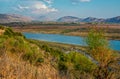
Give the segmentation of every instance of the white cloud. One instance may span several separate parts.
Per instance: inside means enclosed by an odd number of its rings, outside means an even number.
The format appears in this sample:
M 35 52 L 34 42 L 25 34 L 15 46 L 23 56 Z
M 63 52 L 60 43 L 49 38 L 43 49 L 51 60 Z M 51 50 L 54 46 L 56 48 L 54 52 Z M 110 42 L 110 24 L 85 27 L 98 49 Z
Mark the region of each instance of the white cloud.
M 56 12 L 57 10 L 57 9 L 50 7 L 49 7 L 43 3 L 42 2 L 40 3 L 33 4 L 35 5 L 32 7 L 33 12 L 32 10 L 32 13 L 40 14 L 43 14 L 52 12 Z
M 40 4 L 36 4 L 35 3 L 34 8 L 39 9 L 47 9 L 48 8 L 45 4 L 39 3 Z
M 49 4 L 52 4 L 54 0 L 43 0 Z
M 73 2 L 71 3 L 75 5 L 78 4 L 80 2 L 90 2 L 92 0 L 71 0 Z
M 82 2 L 90 2 L 92 0 L 79 0 Z
M 27 1 L 27 4 L 23 4 L 19 5 L 21 4 L 18 5 L 16 10 L 20 12 L 22 11 L 27 13 L 38 14 L 45 14 L 58 11 L 58 10 L 48 5 L 41 1 L 36 1 L 32 2 L 28 1 L 30 2 Z
M 25 6 L 18 5 L 18 9 L 24 10 L 25 9 L 29 9 L 29 7 Z

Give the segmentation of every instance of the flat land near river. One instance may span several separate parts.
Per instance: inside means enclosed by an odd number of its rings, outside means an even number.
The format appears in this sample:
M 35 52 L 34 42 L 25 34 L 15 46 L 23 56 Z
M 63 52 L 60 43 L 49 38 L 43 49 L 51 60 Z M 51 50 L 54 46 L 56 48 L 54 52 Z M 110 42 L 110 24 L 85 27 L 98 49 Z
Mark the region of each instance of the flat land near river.
M 13 27 L 14 30 L 18 32 L 32 32 L 39 33 L 54 34 L 61 34 L 75 36 L 86 36 L 92 27 L 97 27 L 98 29 L 102 29 L 105 33 L 105 37 L 107 37 L 109 39 L 113 39 L 120 40 L 120 24 L 96 24 L 98 25 L 91 24 L 87 24 L 73 25 L 60 25 L 58 24 L 54 25 L 56 24 L 52 25 L 47 25 L 41 24 L 43 25 L 27 25 L 23 27 L 17 26 Z

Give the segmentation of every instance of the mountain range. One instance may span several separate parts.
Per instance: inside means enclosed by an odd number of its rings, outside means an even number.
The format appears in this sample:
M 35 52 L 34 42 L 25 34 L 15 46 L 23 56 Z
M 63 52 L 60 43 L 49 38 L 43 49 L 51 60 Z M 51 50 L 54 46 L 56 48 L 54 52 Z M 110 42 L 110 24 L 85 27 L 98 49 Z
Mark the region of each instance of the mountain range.
M 111 18 L 103 19 L 105 18 L 98 18 L 92 17 L 82 18 L 70 16 L 65 16 L 60 18 L 56 21 L 59 22 L 98 22 L 111 23 L 120 23 L 120 16 L 115 17 Z
M 54 21 L 57 22 L 96 22 L 111 23 L 120 23 L 120 16 L 109 18 L 106 19 L 102 18 L 98 18 L 92 17 L 82 18 L 71 16 L 65 16 L 60 18 Z M 0 23 L 4 23 L 17 22 L 25 22 L 40 21 L 49 21 L 48 18 L 44 17 L 40 17 L 40 18 L 36 20 L 35 18 L 32 18 L 20 15 L 14 14 L 0 14 Z
M 20 15 L 14 14 L 0 14 L 0 23 L 4 23 L 17 22 L 28 22 L 32 21 L 32 18 Z

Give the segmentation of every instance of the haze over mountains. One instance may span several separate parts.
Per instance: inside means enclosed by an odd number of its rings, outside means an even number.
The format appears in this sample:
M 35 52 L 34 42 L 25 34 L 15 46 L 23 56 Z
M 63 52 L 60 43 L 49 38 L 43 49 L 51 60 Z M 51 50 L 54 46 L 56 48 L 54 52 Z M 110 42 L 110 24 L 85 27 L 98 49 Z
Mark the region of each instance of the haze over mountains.
M 120 16 L 109 18 L 106 19 L 102 18 L 98 18 L 92 17 L 82 18 L 71 16 L 65 16 L 60 18 L 54 21 L 57 22 L 96 22 L 111 23 L 120 23 Z M 40 17 L 38 21 L 38 18 L 36 21 L 36 19 L 24 16 L 15 14 L 0 14 L 0 23 L 4 23 L 17 22 L 25 22 L 40 21 L 48 21 L 48 18 L 44 17 L 46 18 L 43 17 Z
M 32 21 L 32 18 L 20 15 L 14 14 L 0 14 L 0 23 L 4 23 L 15 22 L 28 22 Z

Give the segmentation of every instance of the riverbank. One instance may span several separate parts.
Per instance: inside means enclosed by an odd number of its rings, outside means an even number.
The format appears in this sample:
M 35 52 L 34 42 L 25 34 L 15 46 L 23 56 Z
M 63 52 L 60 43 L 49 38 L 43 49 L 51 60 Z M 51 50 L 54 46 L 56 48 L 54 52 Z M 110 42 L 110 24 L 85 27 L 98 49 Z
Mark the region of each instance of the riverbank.
M 48 45 L 49 47 L 53 47 L 54 49 L 58 49 L 64 51 L 62 52 L 73 51 L 77 50 L 86 51 L 87 46 L 86 48 L 86 46 L 75 45 L 71 44 L 60 43 L 54 42 L 43 41 L 39 40 L 32 40 L 34 39 L 30 40 L 30 39 L 28 40 L 33 41 L 37 43 L 38 41 L 40 44 L 41 45 Z
M 69 44 L 82 46 L 86 46 L 86 42 L 85 44 L 86 40 L 85 42 L 86 38 L 75 36 L 71 36 L 56 34 L 48 34 L 38 33 L 24 32 L 23 34 L 26 38 L 31 39 L 40 40 L 52 42 L 60 43 Z M 116 50 L 118 50 L 119 52 L 120 48 L 120 41 L 116 40 L 109 40 L 109 44 L 111 45 L 109 45 L 111 49 Z
M 88 24 L 84 25 L 74 26 L 51 26 L 47 25 L 47 26 L 42 25 L 41 27 L 41 25 L 37 26 L 31 26 L 17 27 L 13 27 L 14 30 L 18 32 L 31 32 L 36 33 L 51 34 L 59 34 L 73 36 L 80 36 L 84 37 L 87 36 L 87 35 L 89 31 L 92 27 L 93 26 L 94 28 L 94 25 Z M 100 24 L 95 26 L 100 29 L 102 29 L 105 33 L 105 37 L 108 39 L 120 40 L 120 25 L 119 24 L 117 25 L 111 24 L 107 25 L 103 24 L 105 25 Z

